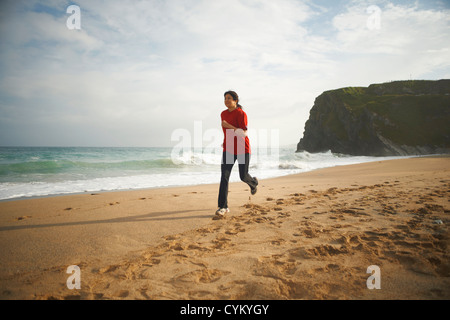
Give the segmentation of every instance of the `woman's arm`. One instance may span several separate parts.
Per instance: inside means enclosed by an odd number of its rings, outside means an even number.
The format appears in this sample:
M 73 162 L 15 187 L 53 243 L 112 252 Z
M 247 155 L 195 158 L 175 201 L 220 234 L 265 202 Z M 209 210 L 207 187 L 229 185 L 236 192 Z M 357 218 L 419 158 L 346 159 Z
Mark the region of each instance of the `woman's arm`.
M 237 128 L 227 122 L 228 121 L 223 120 L 222 122 L 222 126 L 227 129 L 233 129 L 236 135 L 243 137 L 246 137 L 247 135 L 247 130 L 242 130 L 244 129 Z
M 232 129 L 234 130 L 239 129 L 235 127 L 227 122 L 228 121 L 223 120 L 222 123 L 222 127 L 226 128 L 227 129 Z

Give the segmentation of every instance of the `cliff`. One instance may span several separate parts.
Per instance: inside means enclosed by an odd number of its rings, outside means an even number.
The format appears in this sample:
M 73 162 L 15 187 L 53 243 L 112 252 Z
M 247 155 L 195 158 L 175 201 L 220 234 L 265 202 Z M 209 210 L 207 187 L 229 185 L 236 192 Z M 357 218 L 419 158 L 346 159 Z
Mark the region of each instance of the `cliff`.
M 450 80 L 427 81 L 422 79 L 412 81 L 398 81 L 380 84 L 373 84 L 368 87 L 349 87 L 324 92 L 316 98 L 305 126 L 304 134 L 297 146 L 297 152 L 304 150 L 312 153 L 328 151 L 352 155 L 382 156 L 399 155 L 418 155 L 442 153 L 450 153 Z

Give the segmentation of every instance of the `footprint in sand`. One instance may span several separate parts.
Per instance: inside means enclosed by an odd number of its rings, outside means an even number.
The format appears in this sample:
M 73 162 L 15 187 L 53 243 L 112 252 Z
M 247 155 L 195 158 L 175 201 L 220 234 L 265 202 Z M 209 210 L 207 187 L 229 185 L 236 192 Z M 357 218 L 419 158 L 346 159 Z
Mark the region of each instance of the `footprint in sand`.
M 283 239 L 274 239 L 276 240 L 272 240 L 270 243 L 273 245 L 279 246 L 285 243 L 286 241 Z
M 221 279 L 223 275 L 227 275 L 231 272 L 214 269 L 203 269 L 201 270 L 195 270 L 181 275 L 173 279 L 174 283 L 184 282 L 188 284 L 195 283 L 210 283 L 215 282 Z
M 307 254 L 307 255 L 311 256 L 320 257 L 327 257 L 336 255 L 341 254 L 345 254 L 349 253 L 348 249 L 345 246 L 337 247 L 330 245 L 320 245 L 311 249 L 307 249 L 305 250 Z
M 228 246 L 231 245 L 231 239 L 227 237 L 223 236 L 218 236 L 216 239 L 212 240 L 214 250 L 215 249 L 223 249 Z
M 169 241 L 173 240 L 176 240 L 180 237 L 177 235 L 167 235 L 169 236 L 165 236 L 162 238 Z
M 225 234 L 231 235 L 235 235 L 241 232 L 245 232 L 245 228 L 242 228 L 238 226 L 236 229 L 230 229 L 226 231 L 225 230 Z
M 121 298 L 125 298 L 128 297 L 129 293 L 129 291 L 127 290 L 122 290 L 120 291 L 115 293 L 114 296 Z
M 100 269 L 98 271 L 99 274 L 109 273 L 114 271 L 118 269 L 119 267 L 119 265 L 109 265 L 111 266 L 107 266 Z
M 17 221 L 19 221 L 31 218 L 33 216 L 23 216 L 16 218 Z

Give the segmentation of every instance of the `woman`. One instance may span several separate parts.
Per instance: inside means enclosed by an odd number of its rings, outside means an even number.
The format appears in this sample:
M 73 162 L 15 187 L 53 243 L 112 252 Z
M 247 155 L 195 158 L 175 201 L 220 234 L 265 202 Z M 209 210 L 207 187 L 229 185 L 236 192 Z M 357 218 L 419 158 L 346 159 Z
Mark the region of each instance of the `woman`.
M 229 179 L 235 161 L 238 159 L 240 179 L 250 186 L 251 194 L 254 195 L 257 191 L 258 181 L 256 177 L 251 177 L 248 172 L 251 153 L 250 143 L 247 134 L 247 116 L 239 102 L 239 98 L 236 92 L 232 91 L 227 91 L 224 95 L 225 100 L 224 102 L 227 109 L 221 113 L 222 127 L 224 134 L 223 153 L 221 167 L 221 179 L 218 200 L 218 209 L 215 215 L 222 216 L 229 212 L 227 200 Z

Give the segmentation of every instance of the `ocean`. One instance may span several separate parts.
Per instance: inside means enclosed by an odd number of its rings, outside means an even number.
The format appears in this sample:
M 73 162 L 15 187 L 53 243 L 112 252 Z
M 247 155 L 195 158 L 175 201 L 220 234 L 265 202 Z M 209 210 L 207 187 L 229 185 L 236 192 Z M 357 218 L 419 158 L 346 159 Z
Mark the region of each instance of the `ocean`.
M 79 147 L 0 147 L 0 200 L 78 193 L 183 186 L 216 183 L 220 183 L 220 168 L 222 149 L 182 150 L 171 148 Z M 251 175 L 262 179 L 304 172 L 327 167 L 406 157 L 378 157 L 350 156 L 328 152 L 312 154 L 307 152 L 295 153 L 295 146 L 270 150 L 256 148 L 252 150 L 249 171 Z M 240 181 L 237 161 L 230 177 L 231 182 Z

